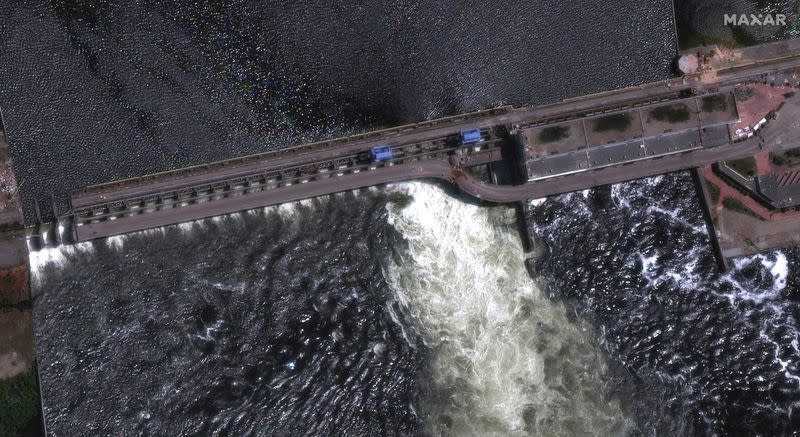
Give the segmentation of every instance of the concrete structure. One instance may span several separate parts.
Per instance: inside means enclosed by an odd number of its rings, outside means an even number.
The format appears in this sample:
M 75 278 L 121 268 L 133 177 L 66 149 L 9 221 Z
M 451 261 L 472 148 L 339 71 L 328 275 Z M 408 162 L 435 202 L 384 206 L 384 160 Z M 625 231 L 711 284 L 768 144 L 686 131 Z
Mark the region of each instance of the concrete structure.
M 763 146 L 755 139 L 730 145 L 729 124 L 738 120 L 731 92 L 741 81 L 800 67 L 800 47 L 794 52 L 777 60 L 753 59 L 749 65 L 716 72 L 713 83 L 696 75 L 534 107 L 517 109 L 503 107 L 250 156 L 94 186 L 70 194 L 71 209 L 60 215 L 58 224 L 41 224 L 29 229 L 31 246 L 83 241 L 373 185 L 416 178 L 435 178 L 449 182 L 479 199 L 494 202 L 515 202 L 704 165 L 750 155 Z M 502 160 L 517 173 L 518 185 L 499 185 L 476 179 L 466 168 Z M 378 163 L 368 158 L 371 146 L 387 143 L 392 149 L 392 158 Z M 459 133 L 469 129 L 480 129 L 482 140 L 462 147 Z M 526 147 L 515 147 L 519 137 Z
M 695 54 L 689 53 L 690 54 L 685 54 L 680 57 L 678 63 L 679 69 L 682 73 L 687 74 L 691 74 L 696 73 L 699 67 L 699 59 Z
M 704 148 L 716 147 L 729 143 L 728 126 L 738 120 L 735 102 L 731 92 L 692 97 L 637 108 L 611 112 L 578 120 L 528 128 L 519 133 L 528 157 L 527 167 L 530 181 L 585 171 Z M 720 106 L 714 107 L 704 102 L 713 100 L 721 102 Z M 616 122 L 622 125 L 607 128 L 602 125 Z

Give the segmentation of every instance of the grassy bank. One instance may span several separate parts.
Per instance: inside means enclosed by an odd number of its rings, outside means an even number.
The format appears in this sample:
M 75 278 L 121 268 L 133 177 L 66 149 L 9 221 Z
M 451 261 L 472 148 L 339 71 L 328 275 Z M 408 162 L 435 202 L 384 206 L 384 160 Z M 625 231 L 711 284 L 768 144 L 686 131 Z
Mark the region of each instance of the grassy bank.
M 760 215 L 748 207 L 738 199 L 726 197 L 723 201 L 723 207 L 729 210 L 737 212 L 751 216 L 760 220 L 765 220 Z
M 15 436 L 20 434 L 38 414 L 38 402 L 36 371 L 34 367 L 27 372 L 8 379 L 0 380 L 0 436 Z

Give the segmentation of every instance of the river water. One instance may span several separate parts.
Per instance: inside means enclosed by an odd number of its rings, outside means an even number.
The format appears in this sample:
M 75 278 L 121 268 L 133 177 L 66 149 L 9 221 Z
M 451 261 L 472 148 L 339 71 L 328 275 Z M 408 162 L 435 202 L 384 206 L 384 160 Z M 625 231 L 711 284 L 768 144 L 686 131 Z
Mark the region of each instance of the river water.
M 737 259 L 728 273 L 720 274 L 716 267 L 707 232 L 689 174 L 677 173 L 552 198 L 534 208 L 531 227 L 543 253 L 537 264 L 537 275 L 548 288 L 550 297 L 571 303 L 579 317 L 590 322 L 598 332 L 602 347 L 635 376 L 638 422 L 646 431 L 664 435 L 790 435 L 800 429 L 800 339 L 798 329 L 800 314 L 800 252 L 795 247 Z
M 249 1 L 177 2 L 150 0 L 121 3 L 92 0 L 48 1 L 9 0 L 0 5 L 0 74 L 10 85 L 0 87 L 0 102 L 16 167 L 24 213 L 29 223 L 35 219 L 35 200 L 45 221 L 52 217 L 52 198 L 60 212 L 65 209 L 67 192 L 96 183 L 222 159 L 354 132 L 504 104 L 526 105 L 668 77 L 675 48 L 671 5 L 667 2 L 625 0 L 569 2 L 503 0 L 494 2 L 471 0 L 446 5 L 437 1 Z
M 198 434 L 343 435 L 412 435 L 425 430 L 442 435 L 571 435 L 598 432 L 621 435 L 635 427 L 610 384 L 621 390 L 589 325 L 567 314 L 566 306 L 549 299 L 528 277 L 514 220 L 504 208 L 483 208 L 454 199 L 438 186 L 418 182 L 341 195 L 38 253 L 37 266 L 37 346 L 42 353 L 42 387 L 49 427 L 64 433 L 77 429 L 105 435 L 124 429 L 155 435 Z
M 798 427 L 797 251 L 786 250 L 741 260 L 726 276 L 717 273 L 688 176 L 678 174 L 553 198 L 535 207 L 530 220 L 541 253 L 533 279 L 528 275 L 513 215 L 505 207 L 477 207 L 438 185 L 416 182 L 354 192 L 40 252 L 32 256 L 36 342 L 47 426 L 56 435 L 674 435 L 787 434 Z M 657 1 L 525 2 L 459 2 L 458 6 L 423 1 L 365 2 L 132 2 L 125 6 L 90 0 L 70 2 L 8 2 L 0 7 L 0 72 L 12 85 L 0 88 L 0 99 L 28 220 L 36 199 L 47 218 L 52 193 L 58 208 L 69 190 L 95 182 L 248 153 L 370 128 L 506 103 L 529 104 L 667 77 L 674 52 L 670 3 Z
M 800 304 L 797 250 L 782 250 L 741 259 L 724 275 L 717 272 L 689 175 L 676 174 L 556 197 L 536 205 L 530 218 L 539 254 L 534 281 L 528 275 L 512 209 L 475 206 L 435 184 L 417 182 L 347 193 L 36 253 L 33 257 L 37 343 L 48 427 L 60 434 L 80 432 L 107 436 L 121 430 L 153 435 L 199 434 L 256 435 L 557 435 L 676 435 L 787 434 L 799 425 L 800 379 L 797 320 Z

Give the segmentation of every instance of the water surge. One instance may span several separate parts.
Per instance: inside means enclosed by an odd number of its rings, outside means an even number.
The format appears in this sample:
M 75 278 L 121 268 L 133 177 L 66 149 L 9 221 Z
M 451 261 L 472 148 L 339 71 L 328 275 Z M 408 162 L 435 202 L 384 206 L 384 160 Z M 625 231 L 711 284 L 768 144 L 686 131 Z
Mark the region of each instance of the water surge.
M 405 244 L 397 249 L 386 269 L 385 275 L 398 303 L 408 315 L 414 330 L 431 350 L 431 362 L 425 372 L 421 405 L 429 431 L 436 435 L 544 435 L 622 435 L 631 424 L 622 412 L 618 399 L 610 398 L 606 390 L 609 374 L 605 359 L 586 324 L 568 317 L 564 306 L 547 298 L 528 276 L 523 263 L 524 255 L 513 221 L 506 208 L 484 208 L 464 203 L 447 195 L 439 187 L 422 183 L 409 183 L 392 188 L 412 196 L 409 205 L 388 204 L 389 222 L 402 234 Z

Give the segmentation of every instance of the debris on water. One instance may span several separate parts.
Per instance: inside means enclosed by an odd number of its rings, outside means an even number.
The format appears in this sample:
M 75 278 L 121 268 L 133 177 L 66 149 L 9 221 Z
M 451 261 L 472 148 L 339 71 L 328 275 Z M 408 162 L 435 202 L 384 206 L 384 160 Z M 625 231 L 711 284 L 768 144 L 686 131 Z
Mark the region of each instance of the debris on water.
M 378 342 L 373 346 L 372 351 L 377 355 L 383 355 L 386 351 L 386 346 L 383 342 Z

